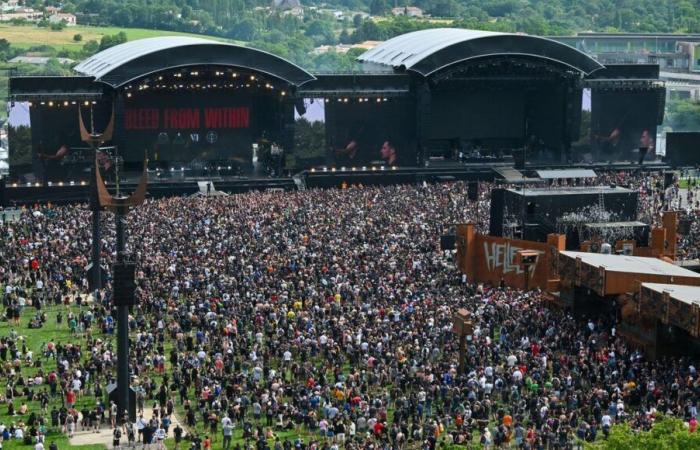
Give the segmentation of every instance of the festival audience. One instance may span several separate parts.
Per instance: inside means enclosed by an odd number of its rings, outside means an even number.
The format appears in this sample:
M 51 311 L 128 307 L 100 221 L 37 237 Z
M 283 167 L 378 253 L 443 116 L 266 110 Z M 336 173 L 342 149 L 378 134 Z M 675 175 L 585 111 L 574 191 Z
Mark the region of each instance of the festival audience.
M 480 443 L 483 447 L 569 448 L 576 439 L 591 441 L 607 436 L 613 423 L 628 422 L 634 429 L 648 429 L 658 414 L 678 415 L 695 428 L 700 383 L 694 362 L 684 357 L 650 361 L 619 338 L 614 317 L 593 317 L 582 324 L 567 313 L 546 308 L 540 291 L 520 292 L 503 287 L 477 286 L 457 273 L 450 255 L 439 251 L 439 238 L 448 224 L 477 222 L 481 230 L 488 229 L 489 185 L 482 184 L 479 202 L 468 201 L 464 183 L 372 187 L 280 193 L 259 192 L 222 197 L 171 198 L 147 202 L 128 215 L 128 249 L 137 261 L 137 305 L 128 319 L 132 337 L 130 363 L 140 416 L 113 436 L 114 442 L 141 440 L 161 447 L 171 427 L 179 449 L 184 435 L 195 448 L 231 448 L 233 432 L 240 429 L 247 445 L 261 449 L 380 448 L 435 447 L 439 444 Z M 90 212 L 82 205 L 24 210 L 18 221 L 0 225 L 0 282 L 6 319 L 14 328 L 0 339 L 0 369 L 8 414 L 25 422 L 0 427 L 9 439 L 44 435 L 37 430 L 49 425 L 71 436 L 78 430 L 99 430 L 100 424 L 115 426 L 116 406 L 105 403 L 106 387 L 113 379 L 117 358 L 110 282 L 96 298 L 89 293 L 85 269 L 90 253 Z M 642 196 L 640 212 L 657 221 L 659 212 L 680 196 L 680 190 L 664 190 L 656 177 L 625 174 L 600 177 L 599 182 L 633 186 Z M 459 307 L 473 312 L 474 331 L 468 342 L 466 373 L 457 373 L 458 342 L 452 331 L 452 313 Z M 46 342 L 35 355 L 21 336 L 27 327 L 68 327 L 71 341 Z M 113 218 L 103 215 L 103 261 L 110 265 L 114 255 Z M 697 227 L 680 241 L 682 255 L 692 255 L 700 236 Z M 697 185 L 688 194 L 687 207 L 698 217 Z M 46 309 L 62 311 L 53 324 L 46 321 Z M 285 431 L 300 436 L 295 440 L 278 437 Z M 31 400 L 40 400 L 41 409 L 27 408 Z M 175 413 L 184 428 L 170 426 Z M 32 321 L 21 320 L 31 307 Z M 29 379 L 21 368 L 32 366 Z M 152 414 L 142 414 L 152 404 Z

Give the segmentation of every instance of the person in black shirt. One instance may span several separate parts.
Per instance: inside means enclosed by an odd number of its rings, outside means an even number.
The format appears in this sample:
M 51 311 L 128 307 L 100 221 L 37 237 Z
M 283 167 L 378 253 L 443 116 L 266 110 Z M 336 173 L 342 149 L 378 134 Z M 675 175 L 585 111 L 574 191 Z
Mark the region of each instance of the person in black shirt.
M 120 440 L 121 436 L 122 433 L 120 428 L 116 427 L 113 431 L 113 446 L 114 448 L 118 448 L 120 444 Z
M 182 440 L 183 430 L 180 426 L 181 425 L 177 424 L 173 431 L 174 433 L 175 445 L 175 449 L 179 449 L 180 448 L 180 444 Z

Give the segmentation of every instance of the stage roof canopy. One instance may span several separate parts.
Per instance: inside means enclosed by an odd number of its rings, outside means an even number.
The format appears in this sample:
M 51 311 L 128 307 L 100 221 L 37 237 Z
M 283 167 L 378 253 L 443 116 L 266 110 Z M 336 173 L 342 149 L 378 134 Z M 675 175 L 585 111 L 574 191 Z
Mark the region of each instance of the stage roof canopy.
M 642 287 L 649 289 L 662 294 L 668 292 L 670 297 L 683 302 L 691 304 L 695 303 L 700 305 L 700 287 L 671 284 L 649 283 L 642 283 Z
M 606 271 L 615 272 L 655 275 L 674 276 L 692 278 L 700 278 L 700 274 L 691 271 L 680 267 L 657 258 L 606 254 L 582 252 L 564 251 L 561 254 L 573 259 L 581 258 L 582 263 L 596 267 L 603 267 Z
M 581 178 L 596 178 L 597 174 L 593 170 L 589 169 L 561 169 L 559 170 L 540 170 L 536 171 L 538 177 L 542 179 L 558 179 Z
M 414 71 L 424 76 L 428 76 L 451 65 L 479 58 L 499 56 L 529 56 L 548 60 L 562 64 L 585 74 L 589 74 L 604 67 L 589 56 L 567 45 L 549 39 L 521 34 L 512 34 L 450 28 L 439 28 L 417 31 L 401 35 L 382 43 L 358 57 L 359 62 L 374 64 L 400 70 Z
M 115 88 L 120 87 L 132 81 L 156 72 L 181 67 L 204 65 L 236 67 L 270 75 L 297 86 L 314 79 L 312 74 L 284 59 L 263 51 L 206 39 L 180 36 L 167 36 L 135 40 L 109 48 L 92 56 L 76 66 L 74 71 L 86 76 L 90 76 Z

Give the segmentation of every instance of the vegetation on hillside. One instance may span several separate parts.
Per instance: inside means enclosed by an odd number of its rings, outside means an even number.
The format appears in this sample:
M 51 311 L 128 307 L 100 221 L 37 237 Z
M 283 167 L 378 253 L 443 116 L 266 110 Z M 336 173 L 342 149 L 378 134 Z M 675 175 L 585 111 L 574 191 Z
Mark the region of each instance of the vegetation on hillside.
M 547 35 L 571 34 L 583 30 L 641 32 L 700 32 L 700 0 L 594 0 L 583 2 L 575 0 L 302 0 L 303 14 L 294 14 L 272 8 L 271 0 L 26 0 L 25 5 L 40 9 L 50 6 L 62 6 L 63 11 L 76 13 L 80 24 L 89 25 L 153 29 L 204 34 L 248 42 L 251 46 L 273 52 L 311 69 L 331 64 L 352 68 L 352 56 L 340 54 L 309 59 L 309 52 L 316 46 L 387 39 L 406 32 L 432 27 L 445 26 Z M 395 6 L 418 6 L 431 18 L 418 19 L 392 16 L 391 8 Z M 84 40 L 82 52 L 95 50 L 94 41 Z M 73 48 L 78 47 L 81 41 L 75 41 Z

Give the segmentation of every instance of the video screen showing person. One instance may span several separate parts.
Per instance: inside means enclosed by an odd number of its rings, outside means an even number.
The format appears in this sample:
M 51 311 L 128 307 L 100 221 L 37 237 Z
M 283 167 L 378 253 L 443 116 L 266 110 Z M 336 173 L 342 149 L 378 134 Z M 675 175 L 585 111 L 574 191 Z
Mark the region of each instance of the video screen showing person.
M 652 158 L 655 153 L 658 112 L 658 98 L 657 93 L 652 91 L 645 92 L 599 91 L 593 90 L 592 97 L 591 143 L 593 151 L 599 160 L 622 161 L 634 161 Z
M 329 140 L 335 165 L 350 167 L 368 165 L 409 166 L 416 165 L 415 111 L 409 100 L 391 99 L 371 99 L 350 99 L 335 103 L 331 102 L 334 128 Z M 327 114 L 331 112 L 327 105 Z
M 94 156 L 89 144 L 81 140 L 79 114 L 81 114 L 84 126 L 89 133 L 102 133 L 107 127 L 112 115 L 111 102 L 105 101 L 83 104 L 73 101 L 49 102 L 33 103 L 30 109 L 32 152 L 31 163 L 33 176 L 41 183 L 53 182 L 88 181 Z M 113 168 L 113 154 L 106 148 L 98 154 L 101 168 L 110 172 Z M 104 146 L 110 146 L 108 141 Z
M 307 98 L 299 100 L 295 107 L 295 130 L 294 149 L 291 166 L 298 168 L 307 168 L 319 165 L 325 164 L 326 150 L 326 101 L 321 98 Z

